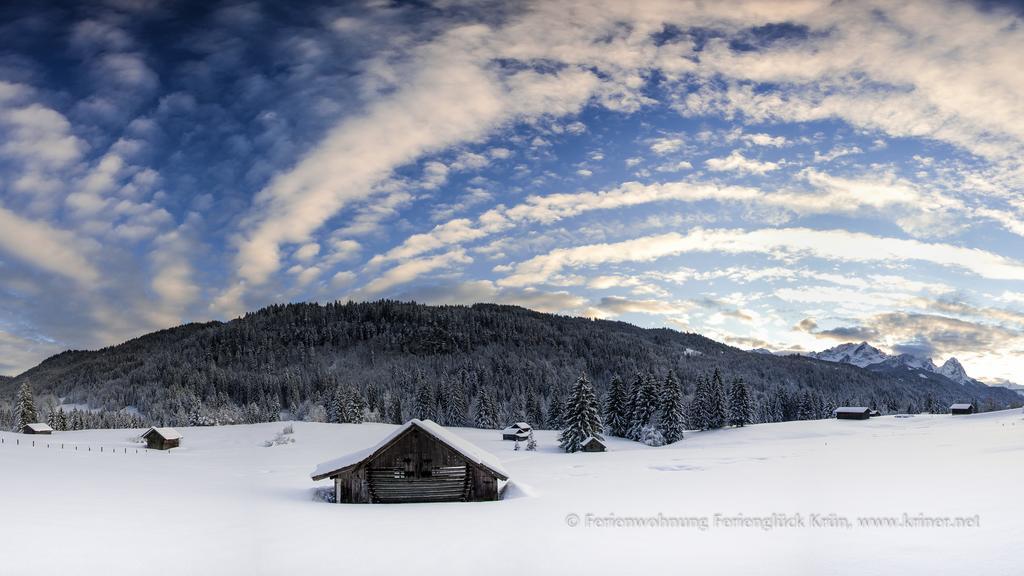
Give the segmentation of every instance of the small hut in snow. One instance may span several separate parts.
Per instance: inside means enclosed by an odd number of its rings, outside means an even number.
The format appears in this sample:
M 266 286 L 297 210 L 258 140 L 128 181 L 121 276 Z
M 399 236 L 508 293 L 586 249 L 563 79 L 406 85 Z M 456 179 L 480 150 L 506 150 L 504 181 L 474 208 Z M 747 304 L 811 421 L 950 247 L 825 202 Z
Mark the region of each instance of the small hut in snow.
M 172 428 L 162 428 L 152 427 L 141 436 L 147 443 L 147 448 L 161 450 L 166 450 L 179 447 L 182 435 Z
M 502 430 L 503 440 L 520 441 L 526 441 L 528 438 L 532 428 L 528 423 L 522 422 L 519 422 L 512 424 Z
M 881 416 L 881 412 L 878 410 L 871 410 L 869 414 L 869 417 L 877 417 Z
M 319 465 L 310 476 L 316 481 L 328 478 L 334 479 L 336 503 L 403 503 L 426 502 L 483 501 L 499 500 L 500 495 L 498 484 L 509 477 L 495 457 L 432 421 L 414 419 L 399 428 L 375 446 Z
M 581 444 L 581 451 L 586 452 L 605 452 L 607 449 L 605 443 L 593 436 L 588 436 Z
M 30 434 L 35 435 L 37 434 L 48 435 L 52 434 L 53 430 L 50 426 L 44 423 L 29 423 L 24 426 L 22 430 L 22 434 Z
M 837 419 L 845 419 L 866 420 L 870 418 L 871 413 L 871 409 L 867 407 L 838 407 L 834 412 Z
M 974 405 L 970 403 L 957 403 L 950 406 L 950 413 L 953 415 L 963 415 L 974 414 L 976 411 Z

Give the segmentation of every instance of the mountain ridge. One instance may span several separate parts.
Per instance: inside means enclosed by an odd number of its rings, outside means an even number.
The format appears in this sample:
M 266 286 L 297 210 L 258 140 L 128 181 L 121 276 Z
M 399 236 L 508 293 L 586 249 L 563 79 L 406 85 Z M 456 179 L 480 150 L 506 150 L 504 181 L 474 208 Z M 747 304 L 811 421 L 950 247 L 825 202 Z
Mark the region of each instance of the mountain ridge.
M 936 373 L 924 379 L 905 371 L 870 370 L 796 355 L 782 356 L 749 353 L 702 336 L 663 328 L 643 328 L 623 322 L 546 314 L 518 307 L 492 304 L 428 306 L 411 302 L 381 302 L 273 305 L 228 322 L 193 323 L 148 334 L 116 346 L 93 351 L 65 351 L 0 385 L 0 399 L 11 398 L 20 382 L 30 381 L 35 393 L 112 411 L 131 406 L 158 422 L 173 424 L 189 420 L 182 415 L 198 405 L 233 411 L 249 406 L 273 414 L 275 405 L 302 417 L 315 418 L 340 387 L 353 387 L 372 403 L 387 397 L 399 398 L 406 412 L 415 400 L 413 392 L 425 382 L 436 389 L 451 379 L 460 378 L 470 407 L 484 388 L 492 390 L 507 413 L 533 389 L 544 407 L 582 373 L 587 373 L 601 393 L 616 373 L 629 382 L 638 371 L 662 376 L 672 369 L 683 382 L 684 396 L 693 392 L 694 382 L 719 368 L 726 379 L 741 378 L 750 385 L 755 402 L 766 405 L 782 392 L 788 418 L 803 394 L 812 393 L 836 403 L 876 404 L 888 413 L 978 399 L 1001 407 L 1021 400 L 1014 392 L 972 384 L 965 388 Z
M 893 369 L 910 369 L 922 370 L 943 376 L 954 382 L 962 385 L 970 383 L 983 384 L 976 379 L 970 377 L 959 361 L 954 357 L 950 357 L 940 366 L 936 366 L 932 359 L 904 353 L 902 354 L 890 355 L 864 341 L 860 343 L 846 343 L 818 352 L 809 353 L 808 356 L 825 361 L 846 363 L 855 365 L 863 368 L 884 366 Z

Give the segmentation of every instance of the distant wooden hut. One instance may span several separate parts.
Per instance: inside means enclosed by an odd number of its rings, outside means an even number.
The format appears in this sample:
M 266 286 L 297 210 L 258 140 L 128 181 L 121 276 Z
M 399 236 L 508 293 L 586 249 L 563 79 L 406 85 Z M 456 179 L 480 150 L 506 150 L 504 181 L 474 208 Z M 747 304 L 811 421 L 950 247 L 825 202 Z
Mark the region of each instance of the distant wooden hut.
M 581 444 L 581 451 L 586 452 L 605 452 L 607 448 L 604 442 L 592 436 L 588 436 Z
M 147 449 L 166 450 L 179 447 L 182 435 L 173 428 L 162 428 L 152 427 L 141 436 L 147 443 Z
M 869 414 L 870 417 L 877 417 L 881 416 L 881 412 L 878 410 L 871 410 Z
M 44 423 L 29 423 L 24 426 L 22 430 L 22 434 L 43 435 L 48 435 L 52 434 L 53 430 L 50 426 Z
M 950 413 L 953 415 L 963 415 L 974 414 L 976 411 L 975 406 L 971 403 L 958 403 L 950 405 Z
M 503 440 L 520 441 L 526 441 L 528 438 L 532 428 L 528 423 L 522 422 L 518 422 L 513 424 L 512 424 L 502 430 L 502 434 Z
M 871 409 L 867 407 L 838 407 L 834 412 L 837 419 L 842 419 L 865 420 L 869 419 L 871 414 Z
M 495 456 L 466 441 L 433 421 L 414 419 L 399 428 L 375 446 L 319 465 L 310 476 L 315 482 L 329 477 L 334 480 L 336 503 L 403 503 L 426 502 L 483 501 L 499 500 L 499 481 L 506 481 L 508 477 Z

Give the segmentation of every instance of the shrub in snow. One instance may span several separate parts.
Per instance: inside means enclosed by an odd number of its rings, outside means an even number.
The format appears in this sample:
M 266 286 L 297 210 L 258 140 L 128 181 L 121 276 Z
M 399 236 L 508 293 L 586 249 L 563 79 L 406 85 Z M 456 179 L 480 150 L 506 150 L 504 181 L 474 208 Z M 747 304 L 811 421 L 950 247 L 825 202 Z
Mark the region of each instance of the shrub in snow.
M 640 441 L 646 445 L 656 447 L 665 445 L 666 443 L 665 439 L 660 431 L 654 425 L 647 425 L 642 428 L 640 435 Z
M 520 449 L 520 444 L 518 440 L 516 440 L 514 444 L 513 450 L 515 451 L 519 451 Z
M 336 503 L 336 494 L 333 486 L 329 487 L 320 487 L 313 489 L 312 495 L 312 499 L 317 502 Z
M 281 432 L 276 435 L 274 439 L 264 442 L 264 447 L 269 447 L 294 443 L 295 439 L 291 436 L 293 433 L 293 429 L 291 425 L 287 425 Z

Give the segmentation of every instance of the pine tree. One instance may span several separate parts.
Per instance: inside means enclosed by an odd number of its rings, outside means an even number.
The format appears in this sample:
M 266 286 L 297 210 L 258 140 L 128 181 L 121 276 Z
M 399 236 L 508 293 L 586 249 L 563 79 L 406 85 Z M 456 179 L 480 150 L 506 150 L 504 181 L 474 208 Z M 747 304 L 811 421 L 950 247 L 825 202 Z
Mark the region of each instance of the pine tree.
M 57 430 L 62 431 L 68 430 L 68 420 L 65 413 L 61 407 L 58 408 L 56 422 L 57 420 Z
M 611 380 L 608 393 L 605 398 L 603 415 L 607 434 L 618 437 L 625 437 L 629 429 L 628 400 L 626 390 L 620 377 L 616 375 Z
M 29 424 L 37 422 L 38 418 L 30 385 L 26 380 L 20 387 L 16 407 L 17 431 L 21 431 Z
M 445 426 L 465 426 L 467 417 L 467 409 L 465 394 L 461 382 L 454 380 L 450 380 L 445 387 L 445 396 L 443 417 Z
M 403 424 L 404 422 L 402 405 L 400 396 L 397 392 L 393 392 L 389 398 L 389 402 L 387 408 L 387 419 L 393 424 Z
M 585 375 L 581 375 L 574 386 L 565 408 L 565 428 L 559 436 L 560 447 L 567 452 L 572 453 L 580 450 L 583 441 L 592 436 L 599 439 L 603 439 L 600 433 L 601 425 L 597 400 L 590 382 Z
M 433 390 L 429 383 L 425 381 L 421 381 L 416 393 L 414 411 L 414 417 L 421 420 L 433 419 L 435 417 L 434 410 L 435 403 Z
M 526 451 L 536 451 L 537 447 L 537 443 L 533 433 L 532 428 L 528 436 L 526 447 Z
M 805 390 L 800 399 L 798 410 L 798 420 L 813 420 L 813 402 L 809 390 Z
M 536 391 L 532 385 L 528 387 L 526 397 L 526 413 L 527 421 L 533 426 L 539 426 L 544 420 L 544 416 L 542 407 L 537 395 Z
M 563 418 L 562 420 L 563 405 L 561 388 L 557 385 L 553 387 L 547 411 L 547 429 L 558 430 L 563 427 Z
M 345 414 L 346 422 L 359 424 L 364 421 L 365 404 L 359 391 L 351 388 L 349 388 L 346 395 Z
M 713 374 L 708 390 L 708 419 L 707 423 L 709 429 L 715 429 L 723 427 L 726 423 L 727 417 L 727 412 L 724 385 L 721 375 L 717 367 Z
M 493 396 L 493 392 L 488 388 L 481 388 L 478 398 L 475 420 L 476 427 L 484 429 L 494 429 L 498 427 L 498 410 Z
M 729 423 L 734 426 L 742 427 L 751 422 L 751 409 L 749 399 L 749 391 L 742 379 L 735 379 L 731 386 L 729 396 Z
M 673 443 L 683 439 L 684 421 L 681 390 L 674 371 L 670 370 L 662 387 L 661 411 L 659 421 L 660 431 L 665 443 Z
M 634 381 L 631 403 L 630 425 L 626 437 L 632 440 L 641 441 L 644 427 L 653 424 L 653 419 L 657 412 L 657 389 L 653 376 L 638 373 Z

